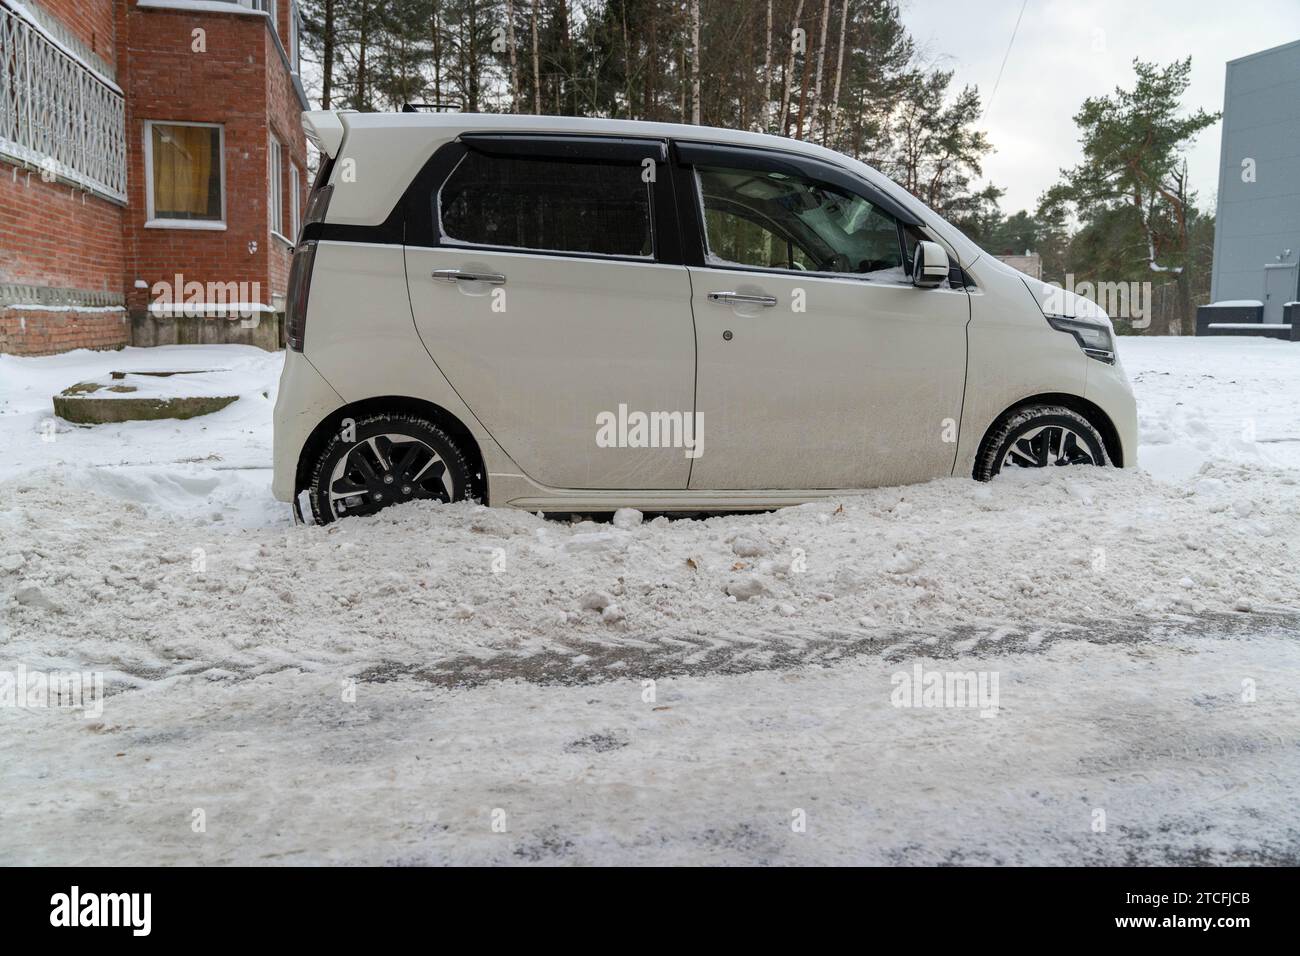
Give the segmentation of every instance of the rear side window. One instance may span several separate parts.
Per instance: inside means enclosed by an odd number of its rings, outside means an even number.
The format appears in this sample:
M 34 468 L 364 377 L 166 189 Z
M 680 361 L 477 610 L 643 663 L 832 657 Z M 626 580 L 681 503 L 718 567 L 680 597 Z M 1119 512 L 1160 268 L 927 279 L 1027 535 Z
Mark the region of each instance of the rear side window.
M 434 197 L 443 237 L 451 242 L 551 252 L 649 258 L 653 253 L 649 184 L 643 181 L 641 164 L 604 161 L 578 161 L 540 157 L 508 157 L 469 151 Z

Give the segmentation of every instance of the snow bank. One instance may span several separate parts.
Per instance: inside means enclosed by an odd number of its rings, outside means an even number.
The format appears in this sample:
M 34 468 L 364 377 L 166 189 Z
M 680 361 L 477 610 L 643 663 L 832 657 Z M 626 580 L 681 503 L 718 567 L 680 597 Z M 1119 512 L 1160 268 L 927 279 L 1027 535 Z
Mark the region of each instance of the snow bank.
M 1252 469 L 1247 494 L 1242 466 L 1224 464 L 1203 469 L 1195 488 L 1183 490 L 1131 471 L 1022 472 L 982 485 L 961 478 L 872 492 L 773 513 L 633 524 L 557 523 L 529 514 L 465 504 L 420 503 L 328 526 L 237 530 L 158 517 L 150 506 L 169 496 L 199 498 L 218 490 L 197 473 L 181 489 L 155 478 L 126 488 L 126 502 L 107 499 L 55 470 L 0 482 L 0 496 L 13 504 L 0 523 L 0 590 L 26 589 L 41 600 L 10 602 L 10 653 L 42 653 L 73 661 L 109 661 L 128 674 L 256 673 L 283 665 L 405 666 L 439 671 L 462 659 L 537 658 L 547 667 L 583 655 L 570 674 L 617 676 L 633 659 L 658 654 L 683 666 L 708 656 L 740 669 L 768 666 L 805 644 L 893 642 L 903 635 L 1005 629 L 1008 645 L 1146 616 L 1300 610 L 1295 564 L 1300 547 L 1300 484 L 1293 473 Z

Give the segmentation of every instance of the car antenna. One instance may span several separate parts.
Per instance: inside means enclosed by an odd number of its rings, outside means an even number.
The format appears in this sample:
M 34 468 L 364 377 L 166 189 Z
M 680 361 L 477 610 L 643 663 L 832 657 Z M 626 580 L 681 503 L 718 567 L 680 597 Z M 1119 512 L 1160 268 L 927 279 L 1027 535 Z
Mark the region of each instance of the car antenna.
M 440 111 L 460 111 L 460 104 L 456 103 L 410 103 L 408 102 L 403 104 L 401 112 L 406 113 L 413 113 L 423 111 L 439 112 Z

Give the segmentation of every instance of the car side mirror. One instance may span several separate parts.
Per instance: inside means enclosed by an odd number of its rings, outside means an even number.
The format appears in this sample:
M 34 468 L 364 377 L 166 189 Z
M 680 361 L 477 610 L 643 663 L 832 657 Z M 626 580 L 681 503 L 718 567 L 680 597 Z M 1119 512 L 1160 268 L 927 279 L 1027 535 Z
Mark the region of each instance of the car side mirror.
M 917 245 L 914 256 L 912 280 L 915 287 L 932 288 L 939 286 L 949 275 L 949 257 L 944 247 L 934 241 L 920 241 Z

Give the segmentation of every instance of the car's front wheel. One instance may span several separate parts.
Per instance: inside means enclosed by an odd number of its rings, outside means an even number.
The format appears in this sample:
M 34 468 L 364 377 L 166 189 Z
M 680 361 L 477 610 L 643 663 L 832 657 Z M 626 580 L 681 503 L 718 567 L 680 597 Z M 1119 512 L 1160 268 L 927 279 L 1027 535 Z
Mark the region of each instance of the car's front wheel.
M 435 423 L 415 415 L 381 412 L 355 421 L 345 419 L 318 456 L 311 473 L 310 502 L 315 521 L 324 524 L 345 516 L 368 515 L 395 504 L 413 500 L 436 500 L 446 503 L 477 497 L 474 476 L 465 454 L 454 439 Z
M 974 477 L 984 482 L 1006 469 L 1016 467 L 1036 468 L 1070 465 L 1087 465 L 1102 466 L 1111 464 L 1103 439 L 1097 428 L 1081 414 L 1064 406 L 1036 405 L 1017 410 L 997 425 L 983 445 L 976 464 Z

